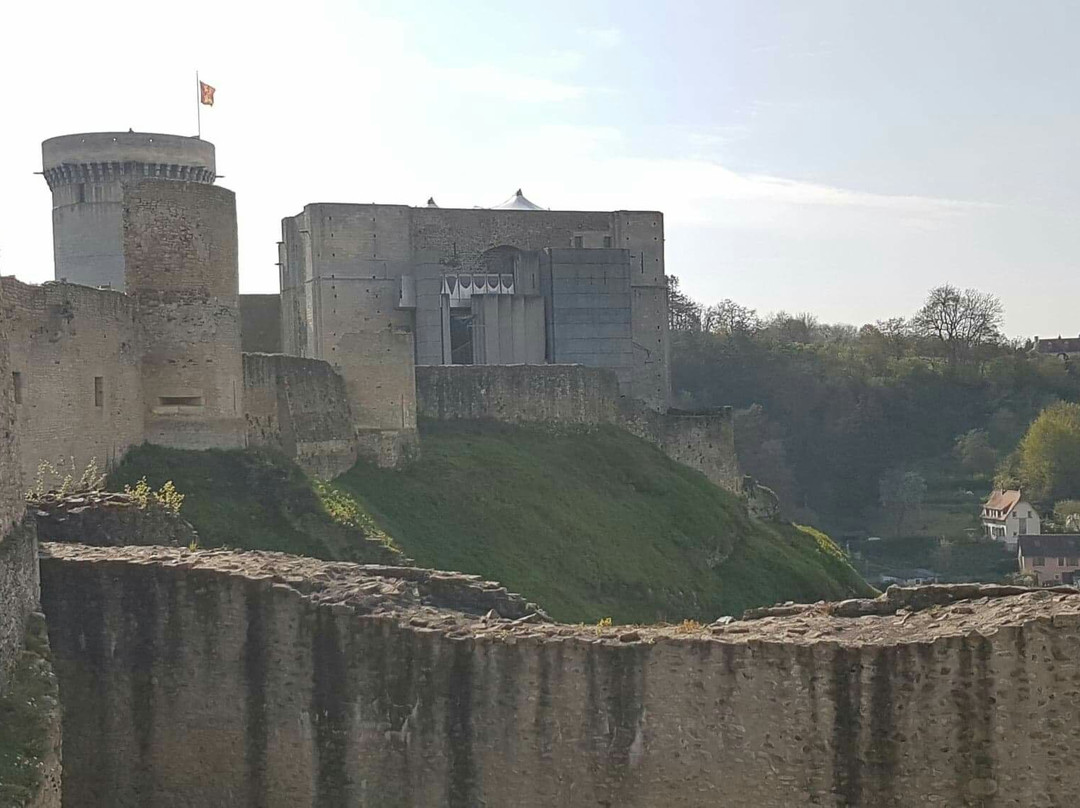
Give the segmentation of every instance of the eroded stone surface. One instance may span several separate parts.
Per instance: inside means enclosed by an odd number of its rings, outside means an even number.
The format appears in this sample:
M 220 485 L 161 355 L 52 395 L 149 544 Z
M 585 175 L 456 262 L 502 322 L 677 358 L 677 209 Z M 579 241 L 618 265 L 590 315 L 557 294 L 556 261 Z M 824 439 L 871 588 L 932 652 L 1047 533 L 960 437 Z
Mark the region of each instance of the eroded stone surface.
M 1071 804 L 1080 787 L 1080 773 L 1064 763 L 1080 753 L 1080 596 L 1071 592 L 919 589 L 854 604 L 786 607 L 792 614 L 696 625 L 604 628 L 553 624 L 524 608 L 521 618 L 483 608 L 490 598 L 523 602 L 474 577 L 403 568 L 335 564 L 268 553 L 190 552 L 173 548 L 93 548 L 50 544 L 42 555 L 43 595 L 65 702 L 65 785 L 82 806 L 186 805 L 333 806 L 704 806 L 1058 806 Z M 468 593 L 469 613 L 448 606 L 431 592 Z M 843 617 L 888 602 L 891 613 Z

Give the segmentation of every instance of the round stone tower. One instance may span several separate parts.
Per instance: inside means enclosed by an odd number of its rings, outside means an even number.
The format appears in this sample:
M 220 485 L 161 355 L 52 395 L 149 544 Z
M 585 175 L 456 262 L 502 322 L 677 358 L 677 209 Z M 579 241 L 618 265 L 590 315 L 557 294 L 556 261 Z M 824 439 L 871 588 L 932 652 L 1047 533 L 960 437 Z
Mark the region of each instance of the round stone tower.
M 196 138 L 173 135 L 126 132 L 67 134 L 42 143 L 43 173 L 52 193 L 55 279 L 89 286 L 106 286 L 122 291 L 126 288 L 122 233 L 122 208 L 125 187 L 145 179 L 169 180 L 210 185 L 215 181 L 215 149 L 212 143 Z
M 239 303 L 236 207 L 234 192 L 219 186 L 155 179 L 145 179 L 125 185 L 121 215 L 121 229 L 127 293 L 138 302 L 145 437 L 148 442 L 185 449 L 230 448 L 244 445 L 243 388 Z

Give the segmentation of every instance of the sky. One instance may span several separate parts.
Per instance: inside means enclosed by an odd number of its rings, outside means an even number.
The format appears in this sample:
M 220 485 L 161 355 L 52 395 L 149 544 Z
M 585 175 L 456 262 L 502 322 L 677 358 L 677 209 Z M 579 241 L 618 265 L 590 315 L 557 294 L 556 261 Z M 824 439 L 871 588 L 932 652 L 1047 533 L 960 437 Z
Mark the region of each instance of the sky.
M 947 283 L 1000 295 L 1010 336 L 1080 334 L 1080 96 L 1078 92 L 1080 2 L 998 0 L 709 0 L 486 2 L 475 0 L 312 0 L 302 3 L 56 1 L 6 7 L 0 27 L 0 74 L 6 78 L 0 123 L 0 273 L 36 283 L 52 279 L 50 196 L 40 172 L 40 141 L 59 134 L 112 130 L 196 134 L 195 71 L 218 89 L 214 108 L 203 108 L 202 136 L 216 144 L 219 183 L 237 192 L 241 292 L 277 292 L 276 248 L 282 219 L 312 202 L 372 202 L 422 205 L 432 195 L 442 207 L 492 206 L 521 188 L 535 203 L 554 209 L 657 209 L 665 212 L 666 268 L 693 297 L 706 304 L 729 298 L 763 312 L 811 312 L 823 321 L 857 324 L 914 313 L 931 287 Z

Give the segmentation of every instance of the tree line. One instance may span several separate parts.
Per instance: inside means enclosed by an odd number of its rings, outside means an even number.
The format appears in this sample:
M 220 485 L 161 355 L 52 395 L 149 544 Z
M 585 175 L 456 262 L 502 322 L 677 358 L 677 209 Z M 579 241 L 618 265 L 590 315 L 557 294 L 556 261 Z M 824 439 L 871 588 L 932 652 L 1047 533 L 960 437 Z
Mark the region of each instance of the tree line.
M 679 406 L 691 408 L 730 405 L 737 407 L 737 447 L 745 470 L 778 492 L 790 516 L 815 520 L 837 532 L 856 527 L 869 508 L 906 508 L 905 499 L 925 493 L 925 477 L 935 476 L 933 483 L 989 488 L 994 483 L 1024 485 L 1044 498 L 1080 497 L 1080 436 L 1078 444 L 1076 481 L 1047 483 L 1063 475 L 1025 457 L 1024 446 L 1061 446 L 1060 431 L 1040 429 L 1026 439 L 1028 429 L 1044 409 L 1080 401 L 1080 375 L 1070 363 L 1033 354 L 1031 341 L 1006 339 L 1001 329 L 1005 309 L 997 297 L 983 292 L 946 285 L 930 290 L 923 305 L 909 316 L 855 326 L 823 323 L 809 313 L 762 315 L 729 299 L 705 306 L 684 294 L 674 277 L 669 287 L 673 385 Z M 1049 465 L 1060 470 L 1068 464 L 1061 460 Z M 1077 406 L 1077 436 L 1080 432 L 1080 410 Z

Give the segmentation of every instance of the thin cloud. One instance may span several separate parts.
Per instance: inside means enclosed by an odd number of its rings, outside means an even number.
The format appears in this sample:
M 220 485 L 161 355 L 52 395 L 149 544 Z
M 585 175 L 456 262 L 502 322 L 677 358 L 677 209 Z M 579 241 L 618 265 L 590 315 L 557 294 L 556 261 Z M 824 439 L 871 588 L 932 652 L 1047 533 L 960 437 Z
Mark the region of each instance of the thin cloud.
M 609 49 L 620 46 L 624 40 L 624 35 L 622 30 L 616 27 L 603 27 L 601 28 L 581 28 L 577 29 L 577 34 L 600 48 Z
M 590 92 L 586 87 L 542 77 L 509 72 L 491 64 L 468 67 L 450 68 L 432 68 L 436 77 L 449 85 L 449 89 L 463 93 L 493 97 L 516 102 L 562 102 L 578 99 Z

